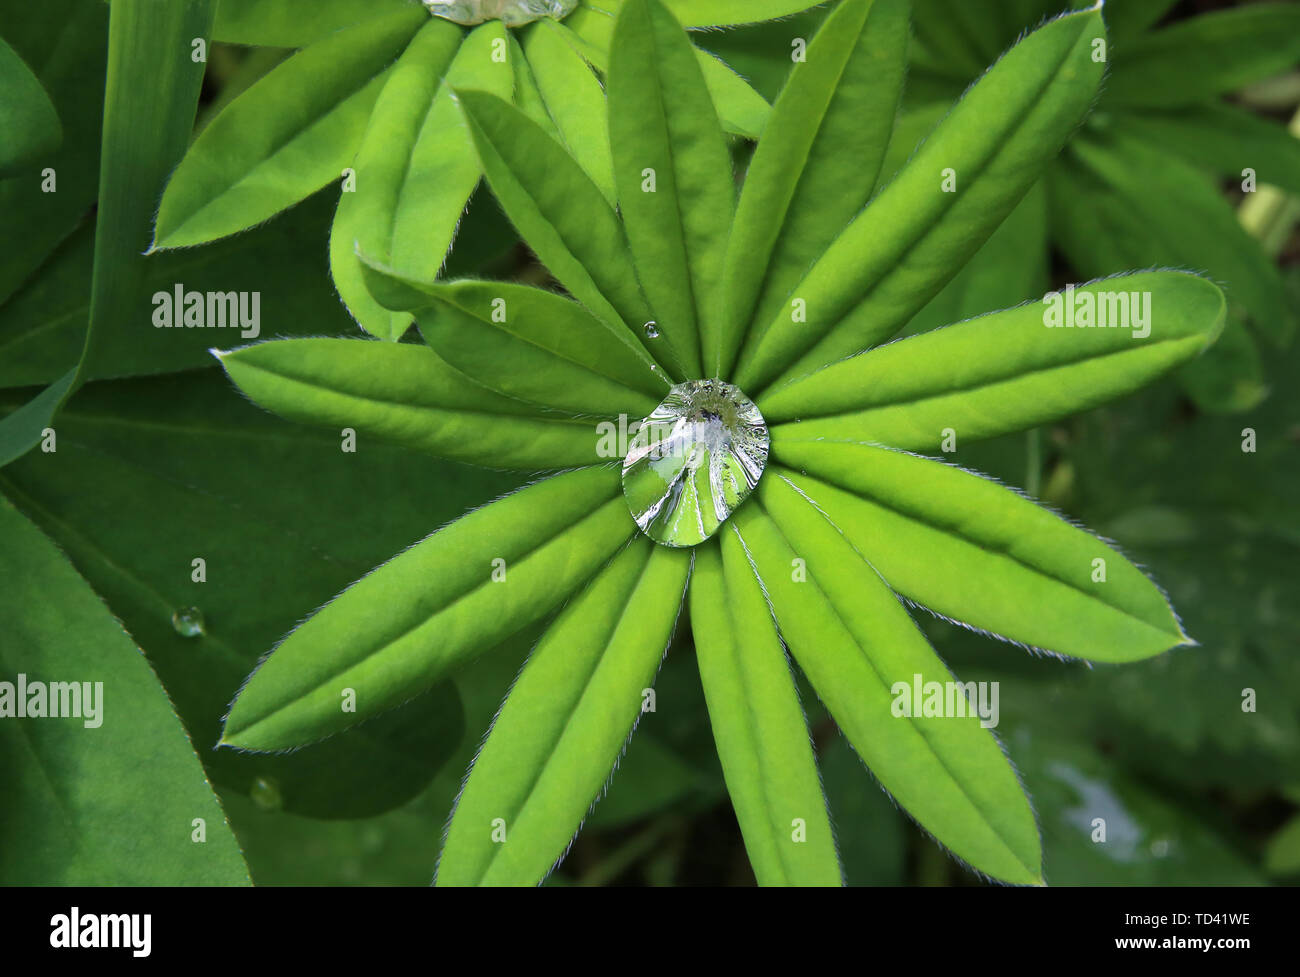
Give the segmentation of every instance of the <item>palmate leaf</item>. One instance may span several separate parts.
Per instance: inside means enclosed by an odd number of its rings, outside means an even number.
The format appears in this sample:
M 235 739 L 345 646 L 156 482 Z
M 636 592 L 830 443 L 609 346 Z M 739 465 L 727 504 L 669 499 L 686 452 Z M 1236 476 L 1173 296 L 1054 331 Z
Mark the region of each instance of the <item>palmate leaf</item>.
M 364 577 L 287 637 L 250 677 L 228 714 L 221 743 L 239 748 L 267 751 L 291 748 L 318 740 L 393 707 L 436 684 L 454 668 L 550 614 L 624 543 L 633 531 L 613 468 L 589 467 L 546 478 L 457 520 Z M 348 689 L 355 694 L 355 712 L 343 710 Z
M 6 139 L 0 146 L 0 178 L 8 176 L 47 153 L 55 150 L 61 141 L 62 131 L 58 115 L 49 95 L 23 59 L 4 39 L 0 37 L 0 118 L 0 131 L 6 132 Z
M 375 102 L 353 165 L 355 185 L 341 194 L 330 238 L 330 266 L 336 289 L 361 326 L 381 338 L 398 340 L 411 322 L 409 316 L 386 311 L 368 293 L 354 254 L 357 247 L 406 273 L 435 275 L 442 265 L 467 200 L 482 175 L 451 95 L 451 78 L 497 90 L 510 98 L 512 83 L 508 65 L 494 62 L 490 56 L 491 42 L 505 37 L 501 25 L 484 25 L 467 36 L 456 25 L 439 18 L 429 18 L 392 68 Z
M 713 544 L 697 547 L 691 585 L 690 613 L 696 655 L 718 752 L 751 864 L 759 885 L 840 885 L 841 871 L 807 725 L 785 653 L 760 584 L 735 532 L 723 531 L 720 548 Z
M 446 361 L 483 384 L 507 396 L 578 414 L 642 417 L 650 412 L 668 391 L 667 381 L 626 329 L 611 329 L 569 298 L 533 287 L 511 283 L 465 280 L 443 283 L 407 279 L 364 259 L 371 291 L 389 308 L 414 311 L 426 342 Z
M 867 202 L 873 192 L 897 113 L 906 62 L 908 24 L 905 0 L 851 0 L 840 5 L 826 20 L 808 49 L 806 61 L 796 65 L 776 104 L 747 173 L 726 252 L 723 331 L 717 362 L 709 364 L 713 375 L 724 376 L 730 371 L 740 344 L 753 321 L 769 322 L 789 298 L 790 292 L 808 268 Z
M 866 444 L 785 441 L 774 456 L 784 465 L 810 473 L 806 476 L 778 468 L 767 475 L 787 479 L 831 519 L 896 592 L 942 616 L 1032 647 L 1096 661 L 1121 662 L 1139 660 L 1189 642 L 1161 591 L 1126 558 L 1103 541 L 997 483 L 935 461 Z
M 1112 105 L 1171 106 L 1194 104 L 1293 68 L 1300 55 L 1300 5 L 1289 3 L 1262 3 L 1206 13 L 1126 41 L 1118 50 L 1120 60 L 1107 86 L 1106 99 Z
M 902 605 L 870 565 L 814 506 L 780 478 L 763 478 L 757 496 L 735 514 L 733 521 L 771 603 L 782 635 L 822 702 L 880 783 L 937 840 L 978 871 L 1015 884 L 1041 883 L 1041 856 L 1037 828 L 1026 796 L 996 740 L 970 711 L 963 717 L 898 716 L 893 713 L 895 683 L 954 681 Z
M 615 179 L 621 212 L 643 289 L 656 318 L 662 342 L 689 376 L 715 375 L 720 368 L 722 332 L 719 295 L 728 229 L 733 215 L 734 189 L 730 158 L 721 127 L 688 42 L 679 25 L 658 0 L 626 0 L 615 24 L 608 81 L 608 106 Z
M 6 622 L 6 642 L 0 650 L 0 672 L 10 684 L 22 673 L 30 684 L 45 683 L 53 698 L 53 683 L 72 683 L 81 717 L 7 718 L 0 724 L 0 787 L 8 801 L 0 811 L 0 883 L 21 885 L 240 884 L 249 880 L 239 849 L 196 756 L 156 677 L 118 622 L 51 542 L 0 496 L 0 614 Z M 100 682 L 95 718 L 82 693 Z M 192 841 L 197 819 L 203 820 L 206 843 Z
M 515 683 L 469 773 L 452 818 L 436 875 L 438 885 L 530 884 L 541 881 L 563 854 L 607 778 L 642 711 L 645 690 L 651 687 L 673 631 L 690 571 L 692 553 L 659 546 L 639 534 L 568 606 L 539 642 Z
M 1017 44 L 972 87 L 894 179 L 828 249 L 794 290 L 792 302 L 768 323 L 749 333 L 733 380 L 753 397 L 779 378 L 791 379 L 888 338 L 931 298 L 987 238 L 1031 186 L 1088 109 L 1106 66 L 1094 59 L 1094 41 L 1105 36 L 1098 9 L 1058 17 Z M 944 178 L 955 179 L 951 192 L 944 192 Z
M 175 171 L 159 206 L 154 248 L 169 248 L 195 245 L 257 225 L 339 177 L 351 162 L 365 129 L 366 121 L 382 87 L 385 70 L 428 18 L 417 6 L 332 34 L 286 60 L 236 99 L 202 131 Z
M 467 91 L 459 93 L 490 187 L 527 244 L 569 293 L 612 328 L 647 322 L 651 316 L 640 291 L 630 249 L 619 217 L 589 176 L 557 140 L 517 108 L 489 94 Z
M 426 346 L 340 339 L 276 340 L 217 354 L 233 382 L 254 401 L 291 420 L 350 428 L 362 436 L 372 434 L 440 457 L 498 468 L 544 470 L 599 463 L 596 423 L 540 412 L 539 408 L 491 391 L 448 365 Z
M 1031 427 L 1084 410 L 1131 391 L 1198 354 L 1214 340 L 1224 320 L 1224 296 L 1214 284 L 1192 274 L 1170 271 L 1137 273 L 1102 280 L 1076 289 L 1073 301 L 1125 293 L 1134 304 L 1149 296 L 1149 333 L 1140 339 L 1133 327 L 1047 328 L 1048 303 L 1034 302 L 905 339 L 840 362 L 768 394 L 757 402 L 771 425 L 773 446 L 785 440 L 871 442 L 909 451 L 939 448 L 947 428 L 960 440 L 983 438 Z

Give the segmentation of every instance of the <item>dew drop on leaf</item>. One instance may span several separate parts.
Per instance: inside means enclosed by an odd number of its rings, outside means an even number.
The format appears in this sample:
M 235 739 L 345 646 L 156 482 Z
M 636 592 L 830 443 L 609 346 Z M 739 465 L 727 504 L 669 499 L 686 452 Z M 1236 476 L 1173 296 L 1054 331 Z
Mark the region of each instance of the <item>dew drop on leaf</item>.
M 645 335 L 650 339 L 655 339 L 659 337 L 660 333 L 656 321 L 652 320 L 645 323 L 644 328 Z
M 477 25 L 490 20 L 499 20 L 507 26 L 521 26 L 546 17 L 562 19 L 577 7 L 579 0 L 422 0 L 431 14 L 467 26 Z
M 719 380 L 694 380 L 675 385 L 661 404 L 641 422 L 624 460 L 622 477 L 624 494 L 636 523 L 649 537 L 666 546 L 693 546 L 709 538 L 755 488 L 767 461 L 770 440 L 766 424 L 756 405 L 735 386 Z
M 283 805 L 283 798 L 278 783 L 274 778 L 262 776 L 254 779 L 250 788 L 249 795 L 254 804 L 263 810 L 272 811 L 281 809 Z
M 193 606 L 177 609 L 172 616 L 172 623 L 176 632 L 182 636 L 190 638 L 203 636 L 206 632 L 205 620 L 201 610 Z

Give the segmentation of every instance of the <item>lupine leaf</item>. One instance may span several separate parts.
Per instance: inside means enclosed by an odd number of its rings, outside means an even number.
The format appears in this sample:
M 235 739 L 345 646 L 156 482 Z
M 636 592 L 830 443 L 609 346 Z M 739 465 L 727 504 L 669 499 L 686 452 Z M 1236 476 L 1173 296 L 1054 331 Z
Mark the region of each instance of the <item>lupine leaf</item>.
M 0 816 L 0 882 L 9 885 L 247 884 L 248 876 L 237 844 L 195 754 L 154 673 L 115 618 L 52 543 L 5 499 L 0 497 L 0 614 L 6 622 L 6 643 L 0 651 L 0 672 L 7 683 L 16 683 L 20 674 L 30 683 L 46 683 L 51 700 L 56 699 L 55 683 L 67 683 L 73 690 L 57 696 L 64 708 L 76 707 L 81 716 L 7 718 L 0 725 L 0 788 L 9 800 Z M 191 839 L 202 818 L 206 843 Z
M 451 91 L 456 84 L 485 89 L 509 99 L 514 86 L 509 64 L 493 60 L 494 47 L 508 37 L 500 22 L 485 23 L 465 36 L 457 26 L 442 18 L 430 18 L 391 70 L 373 110 L 354 165 L 356 190 L 341 194 L 330 243 L 330 261 L 336 288 L 363 328 L 382 338 L 398 340 L 411 322 L 408 315 L 394 315 L 382 309 L 368 293 L 355 254 L 356 248 L 405 274 L 433 279 L 441 268 L 470 195 L 481 178 L 481 168 Z
M 1290 134 L 1285 127 L 1227 103 L 1214 102 L 1180 109 L 1134 111 L 1115 114 L 1115 124 L 1120 130 L 1145 139 L 1149 144 L 1179 155 L 1191 164 L 1212 169 L 1218 173 L 1240 181 L 1246 168 L 1254 170 L 1258 183 L 1274 185 L 1300 195 L 1300 139 Z
M 623 330 L 615 332 L 570 299 L 534 287 L 511 283 L 469 280 L 441 283 L 413 281 L 367 263 L 371 291 L 389 307 L 415 311 L 424 340 L 446 361 L 486 386 L 512 397 L 575 413 L 612 416 L 622 412 L 638 417 L 648 414 L 666 393 L 669 386 L 642 348 Z
M 968 709 L 965 716 L 930 717 L 894 713 L 899 684 L 954 681 L 897 598 L 827 519 L 778 477 L 760 481 L 758 504 L 753 500 L 732 518 L 770 599 L 781 631 L 795 658 L 830 713 L 882 786 L 936 839 L 977 870 L 1010 883 L 1041 883 L 1041 852 L 1033 813 L 1015 774 L 995 739 Z
M 749 333 L 734 381 L 754 397 L 777 378 L 791 379 L 886 339 L 934 295 L 987 238 L 1030 187 L 1088 109 L 1106 65 L 1093 60 L 1094 40 L 1105 36 L 1099 12 L 1093 9 L 1059 17 L 1018 43 L 969 90 L 896 177 L 828 249 L 794 290 L 795 299 L 769 323 Z
M 905 0 L 848 0 L 829 15 L 782 91 L 748 170 L 727 249 L 724 288 L 725 315 L 719 376 L 729 373 L 739 346 L 754 319 L 767 323 L 782 309 L 803 274 L 867 202 L 872 194 L 894 123 L 906 64 L 908 21 Z
M 438 868 L 438 884 L 525 885 L 541 881 L 562 856 L 615 764 L 642 711 L 644 689 L 651 687 L 676 623 L 691 564 L 691 553 L 658 546 L 639 534 L 572 602 L 543 636 L 515 683 L 477 757 L 453 815 Z M 506 835 L 493 838 L 498 826 Z
M 411 5 L 408 0 L 220 0 L 213 30 L 213 40 L 236 44 L 298 48 L 303 47 L 333 32 L 356 25 L 363 21 L 406 11 Z
M 687 27 L 709 27 L 742 25 L 776 19 L 794 14 L 816 5 L 808 0 L 664 0 L 666 7 Z
M 695 53 L 721 126 L 728 133 L 756 140 L 762 135 L 772 107 L 744 78 L 718 57 L 697 47 Z
M 1300 57 L 1300 6 L 1293 3 L 1260 3 L 1190 17 L 1158 31 L 1147 33 L 1125 43 L 1119 50 L 1121 59 L 1107 85 L 1106 102 L 1117 105 L 1169 106 L 1194 104 L 1293 68 Z
M 383 84 L 384 71 L 428 17 L 422 10 L 412 9 L 332 34 L 285 61 L 236 99 L 201 132 L 174 173 L 160 204 L 154 246 L 160 248 L 190 246 L 231 234 L 266 220 L 342 175 L 359 146 L 368 117 Z
M 772 440 L 866 441 L 910 451 L 938 448 L 949 428 L 958 443 L 1029 428 L 1092 407 L 1129 392 L 1198 354 L 1216 338 L 1224 318 L 1224 295 L 1209 281 L 1187 273 L 1167 271 L 1119 276 L 1080 286 L 1052 301 L 1033 302 L 902 340 L 838 363 L 763 397 L 757 404 L 772 426 Z M 1074 327 L 1048 328 L 1047 315 L 1069 301 L 1081 309 L 1090 301 L 1105 312 L 1109 307 L 1108 297 L 1125 296 L 1135 323 L 1138 303 L 1148 307 L 1145 337 L 1138 326 Z
M 690 612 L 694 643 L 714 737 L 751 866 L 760 885 L 841 885 L 841 870 L 807 726 L 786 655 L 760 585 L 735 532 L 723 530 L 720 548 L 712 543 L 697 547 L 691 586 Z M 804 837 L 795 837 L 799 826 L 804 828 Z
M 222 744 L 267 752 L 313 742 L 393 707 L 435 685 L 448 671 L 548 615 L 607 560 L 634 530 L 613 469 L 592 466 L 545 479 L 471 513 L 411 547 L 352 586 L 287 637 L 251 676 L 227 716 Z M 355 694 L 355 713 L 342 709 L 349 689 Z
M 781 464 L 810 473 L 806 476 L 779 469 L 772 473 L 788 479 L 831 519 L 896 592 L 938 614 L 1031 647 L 1095 661 L 1120 662 L 1139 660 L 1188 642 L 1164 595 L 1130 561 L 1098 538 L 991 480 L 935 461 L 866 444 L 782 442 L 776 455 Z
M 6 139 L 0 146 L 0 179 L 58 148 L 62 134 L 60 120 L 50 97 L 32 71 L 14 49 L 0 36 L 0 121 L 0 131 L 6 132 Z
M 554 20 L 542 20 L 524 34 L 523 49 L 547 113 L 560 135 L 562 142 L 611 203 L 616 201 L 609 141 L 608 122 L 602 86 L 591 68 Z
M 609 325 L 640 325 L 650 318 L 638 285 L 627 241 L 618 217 L 589 175 L 577 164 L 560 143 L 518 109 L 491 95 L 468 91 L 459 94 L 491 189 L 522 236 L 559 282 L 586 307 Z
M 645 294 L 655 314 L 662 340 L 673 351 L 673 359 L 691 376 L 716 375 L 720 361 L 721 325 L 718 301 L 727 235 L 735 204 L 730 156 L 700 69 L 683 30 L 658 0 L 626 0 L 615 24 L 608 87 L 611 140 L 620 207 Z
M 1288 303 L 1281 277 L 1273 261 L 1241 225 L 1234 210 L 1211 180 L 1196 168 L 1153 147 L 1144 140 L 1112 133 L 1110 138 L 1078 140 L 1069 151 L 1093 171 L 1146 231 L 1145 261 L 1192 267 L 1224 283 L 1230 300 L 1245 307 L 1259 331 L 1277 343 L 1284 343 L 1295 330 L 1296 318 Z M 1141 174 L 1160 172 L 1161 192 L 1153 194 Z M 1089 268 L 1084 273 L 1099 273 Z
M 599 462 L 597 432 L 594 422 L 540 414 L 538 408 L 493 392 L 446 364 L 430 349 L 420 345 L 323 338 L 266 342 L 218 354 L 233 382 L 254 401 L 290 420 L 354 429 L 360 438 L 370 434 L 441 457 L 494 467 L 528 470 L 555 469 Z

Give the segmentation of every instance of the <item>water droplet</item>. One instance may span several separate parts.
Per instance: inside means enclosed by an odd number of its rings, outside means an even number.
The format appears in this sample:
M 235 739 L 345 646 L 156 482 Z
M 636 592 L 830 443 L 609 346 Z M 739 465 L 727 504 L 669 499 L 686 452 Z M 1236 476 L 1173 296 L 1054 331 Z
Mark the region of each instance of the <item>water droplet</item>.
M 645 323 L 643 328 L 646 336 L 650 339 L 655 339 L 659 337 L 660 333 L 656 321 L 652 320 Z
M 475 25 L 491 20 L 500 20 L 507 26 L 521 26 L 546 17 L 562 19 L 577 7 L 579 0 L 422 0 L 430 14 L 467 26 Z
M 769 433 L 758 407 L 736 387 L 719 380 L 696 380 L 675 385 L 661 404 L 642 422 L 623 461 L 623 491 L 637 525 L 655 541 L 668 546 L 693 546 L 710 537 L 752 491 L 762 474 L 768 457 Z
M 193 606 L 177 609 L 172 616 L 172 624 L 177 633 L 185 637 L 199 637 L 205 635 L 206 631 L 204 616 L 201 610 Z
M 273 778 L 264 776 L 255 778 L 250 788 L 250 797 L 256 806 L 263 810 L 270 811 L 280 810 L 283 805 L 283 798 L 277 781 Z

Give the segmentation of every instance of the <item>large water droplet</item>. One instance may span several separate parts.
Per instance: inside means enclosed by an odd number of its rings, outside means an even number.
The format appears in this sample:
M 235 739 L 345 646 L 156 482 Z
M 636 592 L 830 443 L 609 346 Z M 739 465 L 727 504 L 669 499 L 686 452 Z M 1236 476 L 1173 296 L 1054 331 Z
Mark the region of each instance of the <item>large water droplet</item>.
M 717 380 L 695 380 L 675 385 L 661 404 L 641 423 L 624 460 L 622 477 L 624 493 L 637 525 L 655 541 L 668 546 L 693 546 L 710 537 L 752 491 L 763 472 L 768 457 L 769 433 L 758 407 L 733 385 Z
M 172 624 L 177 633 L 185 637 L 200 637 L 206 633 L 206 625 L 202 611 L 195 607 L 184 607 L 175 611 L 172 616 Z
M 262 776 L 254 779 L 250 789 L 250 797 L 255 804 L 263 810 L 272 811 L 281 809 L 283 805 L 283 798 L 277 781 L 271 777 Z
M 652 320 L 645 323 L 643 328 L 646 336 L 650 339 L 655 339 L 659 337 L 660 333 L 656 321 Z
M 491 20 L 500 20 L 507 26 L 521 26 L 546 17 L 562 19 L 577 7 L 579 0 L 422 0 L 432 16 L 441 17 L 463 25 L 475 25 Z

